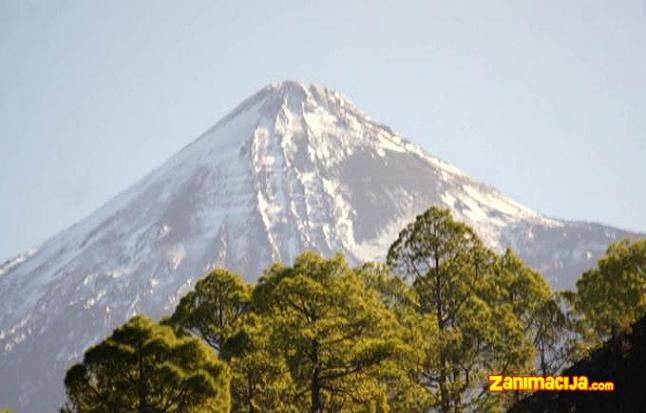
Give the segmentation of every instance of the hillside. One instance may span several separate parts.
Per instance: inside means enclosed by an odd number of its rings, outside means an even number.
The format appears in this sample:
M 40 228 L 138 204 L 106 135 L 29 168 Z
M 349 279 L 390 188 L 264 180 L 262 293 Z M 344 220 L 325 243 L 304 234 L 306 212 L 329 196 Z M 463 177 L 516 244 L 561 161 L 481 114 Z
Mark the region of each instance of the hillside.
M 599 349 L 593 352 L 590 357 L 577 363 L 562 373 L 563 376 L 587 376 L 591 381 L 614 382 L 615 386 L 615 392 L 538 392 L 530 397 L 523 400 L 510 409 L 508 413 L 577 412 L 646 412 L 646 394 L 645 390 L 646 376 L 646 317 L 632 325 L 630 330 L 607 342 Z

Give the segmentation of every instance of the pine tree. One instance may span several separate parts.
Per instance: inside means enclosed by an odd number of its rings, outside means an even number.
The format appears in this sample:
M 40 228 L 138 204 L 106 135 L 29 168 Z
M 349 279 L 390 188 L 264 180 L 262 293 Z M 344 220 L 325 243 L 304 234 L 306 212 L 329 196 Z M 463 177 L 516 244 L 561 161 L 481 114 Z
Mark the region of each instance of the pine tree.
M 402 278 L 393 276 L 385 264 L 365 263 L 355 270 L 364 281 L 365 287 L 368 291 L 376 292 L 383 303 L 396 316 L 403 341 L 407 347 L 407 351 L 401 353 L 399 358 L 390 363 L 391 368 L 383 369 L 379 380 L 388 388 L 388 402 L 392 412 L 427 413 L 433 404 L 433 395 L 424 384 L 424 371 L 422 367 L 425 355 L 437 347 L 434 319 L 426 314 L 419 312 L 419 304 L 415 292 Z
M 197 282 L 194 290 L 184 296 L 171 317 L 162 322 L 174 327 L 179 334 L 192 334 L 201 338 L 214 349 L 219 352 L 223 343 L 227 338 L 235 333 L 242 323 L 242 319 L 248 308 L 250 296 L 251 287 L 245 283 L 240 275 L 223 269 L 214 269 L 205 277 Z
M 257 413 L 266 412 L 299 413 L 294 402 L 296 393 L 294 384 L 285 360 L 278 354 L 278 350 L 272 340 L 271 323 L 254 314 L 249 314 L 245 320 L 244 326 L 224 343 L 221 355 L 230 365 L 232 372 L 231 390 L 232 398 L 232 411 L 238 413 Z
M 619 331 L 627 327 L 633 322 L 646 315 L 646 239 L 632 241 L 624 240 L 614 243 L 609 246 L 605 255 L 598 260 L 597 267 L 584 273 L 577 282 L 576 295 L 572 297 L 575 309 L 582 313 L 596 335 L 599 341 L 616 336 Z
M 514 304 L 501 298 L 507 293 L 496 273 L 497 256 L 485 247 L 471 228 L 464 224 L 453 220 L 448 210 L 432 207 L 401 231 L 398 238 L 389 249 L 386 261 L 394 271 L 410 279 L 419 303 L 418 311 L 436 326 L 425 333 L 437 345 L 428 347 L 424 362 L 423 383 L 430 389 L 438 388 L 436 407 L 443 413 L 463 411 L 467 409 L 484 411 L 498 408 L 502 398 L 495 398 L 486 392 L 486 375 L 494 373 L 507 374 L 525 369 L 531 364 L 533 349 L 524 334 L 522 318 L 514 311 Z
M 313 253 L 304 253 L 296 259 L 293 267 L 273 266 L 261 279 L 253 294 L 254 305 L 271 331 L 272 354 L 284 359 L 294 385 L 296 410 L 316 413 L 332 411 L 365 412 L 385 412 L 389 410 L 387 386 L 379 380 L 386 369 L 395 365 L 406 349 L 396 317 L 383 303 L 375 290 L 367 289 L 361 277 L 347 265 L 339 254 L 328 261 Z
M 202 412 L 224 413 L 230 410 L 229 381 L 229 370 L 205 344 L 194 338 L 177 338 L 171 327 L 161 326 L 142 316 L 136 316 L 113 332 L 111 336 L 86 352 L 82 363 L 76 364 L 68 370 L 64 381 L 68 400 L 62 411 L 79 413 L 94 412 L 116 413 L 129 411 L 141 413 Z
M 492 279 L 490 279 L 490 300 L 497 305 L 510 304 L 513 312 L 520 321 L 528 343 L 532 344 L 538 356 L 538 372 L 545 376 L 554 374 L 569 360 L 566 352 L 569 346 L 566 340 L 573 328 L 565 312 L 559 294 L 553 293 L 545 279 L 538 273 L 530 268 L 517 256 L 509 248 L 497 259 Z

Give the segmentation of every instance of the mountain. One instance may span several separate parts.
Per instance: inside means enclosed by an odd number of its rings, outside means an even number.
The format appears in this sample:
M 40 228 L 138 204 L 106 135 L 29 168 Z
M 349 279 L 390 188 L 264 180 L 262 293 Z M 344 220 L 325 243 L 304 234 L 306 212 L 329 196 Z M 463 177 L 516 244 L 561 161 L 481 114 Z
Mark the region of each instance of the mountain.
M 265 87 L 165 163 L 85 219 L 36 248 L 0 265 L 0 400 L 20 412 L 54 411 L 63 398 L 62 378 L 67 367 L 82 356 L 84 349 L 138 312 L 158 317 L 169 312 L 202 274 L 215 265 L 234 269 L 253 281 L 269 263 L 277 260 L 289 262 L 303 249 L 313 249 L 327 255 L 340 250 L 353 262 L 381 259 L 402 226 L 431 205 L 449 206 L 455 216 L 473 226 L 488 245 L 497 250 L 510 246 L 558 287 L 571 287 L 577 274 L 591 266 L 612 240 L 633 234 L 595 224 L 562 221 L 540 215 L 425 152 L 387 127 L 372 121 L 339 93 L 317 86 L 285 82 Z

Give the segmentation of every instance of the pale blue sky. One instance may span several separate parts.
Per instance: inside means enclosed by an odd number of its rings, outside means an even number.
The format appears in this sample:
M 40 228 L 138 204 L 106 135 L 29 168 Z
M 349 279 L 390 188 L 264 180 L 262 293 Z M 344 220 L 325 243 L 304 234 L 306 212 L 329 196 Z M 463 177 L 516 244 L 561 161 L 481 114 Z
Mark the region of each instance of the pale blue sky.
M 271 81 L 294 79 L 326 85 L 346 95 L 373 118 L 397 130 L 426 149 L 535 210 L 557 217 L 597 221 L 639 231 L 646 230 L 646 8 L 645 0 L 511 1 L 230 1 L 56 1 L 0 0 L 0 261 L 42 241 L 87 215 L 206 130 L 246 97 Z

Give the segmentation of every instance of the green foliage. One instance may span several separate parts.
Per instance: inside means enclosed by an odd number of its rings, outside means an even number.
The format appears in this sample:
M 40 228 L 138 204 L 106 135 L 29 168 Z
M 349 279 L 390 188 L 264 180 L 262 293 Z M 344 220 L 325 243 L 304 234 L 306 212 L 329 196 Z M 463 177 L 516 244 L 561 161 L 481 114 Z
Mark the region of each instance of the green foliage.
M 115 330 L 111 336 L 85 353 L 83 362 L 75 365 L 69 369 L 65 377 L 65 385 L 68 399 L 64 412 L 122 412 L 129 411 L 142 413 L 183 412 L 206 412 L 223 413 L 229 411 L 229 368 L 219 361 L 206 345 L 194 338 L 178 338 L 170 327 L 161 326 L 142 316 L 137 316 Z
M 528 372 L 534 359 L 534 343 L 544 336 L 538 325 L 538 309 L 551 298 L 549 288 L 539 275 L 528 269 L 509 250 L 503 257 L 498 257 L 484 246 L 470 227 L 453 220 L 448 210 L 433 207 L 417 217 L 415 221 L 402 230 L 388 252 L 387 262 L 396 271 L 412 281 L 412 288 L 417 297 L 417 311 L 426 319 L 426 325 L 434 324 L 434 328 L 427 328 L 423 334 L 436 345 L 426 347 L 422 376 L 424 384 L 430 389 L 438 388 L 434 406 L 441 412 L 462 411 L 466 409 L 495 410 L 504 402 L 503 398 L 486 392 L 486 376 L 494 372 L 504 374 Z
M 551 375 L 557 372 L 566 362 L 570 361 L 570 345 L 566 339 L 574 328 L 564 310 L 560 295 L 552 292 L 548 284 L 540 274 L 526 266 L 509 248 L 503 255 L 498 258 L 490 285 L 494 292 L 492 296 L 495 305 L 510 305 L 513 313 L 520 321 L 527 343 L 532 344 L 539 358 L 538 363 L 538 372 L 543 375 Z
M 394 313 L 400 328 L 401 338 L 407 347 L 407 351 L 401 354 L 400 358 L 396 360 L 397 365 L 393 368 L 386 369 L 380 379 L 388 387 L 388 400 L 392 412 L 427 412 L 429 407 L 433 405 L 433 395 L 423 383 L 423 361 L 426 354 L 437 345 L 432 332 L 436 327 L 433 318 L 419 312 L 418 308 L 419 304 L 413 290 L 401 278 L 393 276 L 386 265 L 371 263 L 365 263 L 356 270 L 358 274 L 363 280 L 365 288 L 376 293 L 387 308 Z
M 65 382 L 68 394 L 67 412 L 137 411 L 142 412 L 278 412 L 297 413 L 350 412 L 355 413 L 501 411 L 518 395 L 488 393 L 487 374 L 525 375 L 535 373 L 552 375 L 589 349 L 591 328 L 602 338 L 646 313 L 646 241 L 624 242 L 612 245 L 596 269 L 586 272 L 577 285 L 577 292 L 553 293 L 541 275 L 526 266 L 510 249 L 499 255 L 486 248 L 470 227 L 453 220 L 448 210 L 431 208 L 403 229 L 387 253 L 387 264 L 366 263 L 353 270 L 339 254 L 327 260 L 312 252 L 302 253 L 290 267 L 278 263 L 269 268 L 254 287 L 245 283 L 239 275 L 219 268 L 210 272 L 180 302 L 173 315 L 158 325 L 142 317 L 134 318 L 101 344 L 87 351 L 84 362 L 69 369 Z
M 246 318 L 246 322 L 238 332 L 225 342 L 221 356 L 227 360 L 232 370 L 231 392 L 232 396 L 232 412 L 298 412 L 293 403 L 295 388 L 285 361 L 280 357 L 276 355 L 276 349 L 271 340 L 271 325 L 253 313 Z
M 576 295 L 571 297 L 575 308 L 584 316 L 599 340 L 603 340 L 611 336 L 615 336 L 618 332 L 646 314 L 646 239 L 632 241 L 624 240 L 610 245 L 605 255 L 599 259 L 597 267 L 584 273 L 577 282 Z
M 270 353 L 284 361 L 293 382 L 294 404 L 298 411 L 321 412 L 325 411 L 384 412 L 389 410 L 387 376 L 399 376 L 400 363 L 410 349 L 403 339 L 404 333 L 395 315 L 381 300 L 378 291 L 366 285 L 360 275 L 349 267 L 339 254 L 328 261 L 313 253 L 304 253 L 296 259 L 293 267 L 274 266 L 262 278 L 253 296 L 255 308 L 261 309 L 260 314 L 268 326 L 272 346 Z
M 164 320 L 164 324 L 168 324 L 172 326 L 182 335 L 191 333 L 200 337 L 216 351 L 220 351 L 222 345 L 226 339 L 236 331 L 242 321 L 242 317 L 249 304 L 251 287 L 244 283 L 239 275 L 223 269 L 214 269 L 207 276 L 196 283 L 195 289 L 182 298 L 174 313 L 170 319 Z
M 231 368 L 232 410 L 236 412 L 312 412 L 345 411 L 349 412 L 426 411 L 429 405 L 430 391 L 418 383 L 420 350 L 428 341 L 418 327 L 419 315 L 412 309 L 414 297 L 408 286 L 399 279 L 392 277 L 385 266 L 366 265 L 356 270 L 350 269 L 340 255 L 327 260 L 313 253 L 304 253 L 296 259 L 292 268 L 277 264 L 268 269 L 254 289 L 250 300 L 247 289 L 239 278 L 221 270 L 214 271 L 196 285 L 196 289 L 184 298 L 171 318 L 167 322 L 183 334 L 190 333 L 209 340 Z M 221 323 L 217 313 L 223 311 L 236 317 L 226 317 L 230 322 Z

